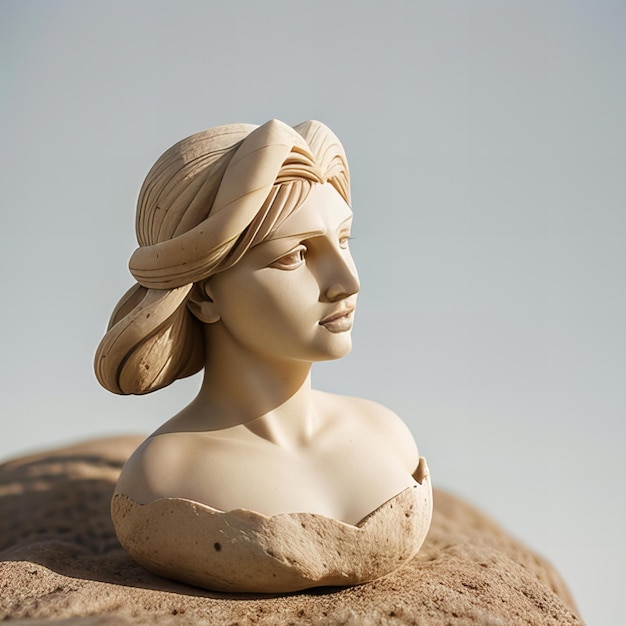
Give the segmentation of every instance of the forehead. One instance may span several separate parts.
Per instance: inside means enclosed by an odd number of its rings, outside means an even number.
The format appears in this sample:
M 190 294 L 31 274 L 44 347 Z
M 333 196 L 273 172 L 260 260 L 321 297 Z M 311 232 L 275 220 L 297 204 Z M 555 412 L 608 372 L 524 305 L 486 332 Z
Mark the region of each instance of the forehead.
M 309 194 L 300 207 L 295 211 L 276 229 L 271 233 L 269 239 L 276 239 L 305 234 L 324 234 L 336 232 L 352 215 L 352 211 L 346 202 L 330 183 L 314 184 Z

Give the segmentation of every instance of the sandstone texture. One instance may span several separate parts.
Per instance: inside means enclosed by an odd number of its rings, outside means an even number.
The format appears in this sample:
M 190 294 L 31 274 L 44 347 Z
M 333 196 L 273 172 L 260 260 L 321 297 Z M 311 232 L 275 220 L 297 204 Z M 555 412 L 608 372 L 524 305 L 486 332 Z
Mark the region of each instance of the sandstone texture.
M 212 592 L 161 578 L 136 565 L 119 545 L 110 520 L 110 501 L 116 479 L 125 460 L 143 438 L 122 437 L 96 440 L 19 459 L 0 465 L 0 619 L 13 624 L 122 625 L 126 624 L 231 625 L 343 624 L 356 626 L 373 624 L 458 625 L 582 625 L 572 598 L 557 572 L 546 562 L 519 543 L 479 512 L 451 495 L 435 490 L 432 527 L 420 552 L 410 563 L 382 579 L 356 587 L 322 587 L 280 596 Z
M 344 586 L 373 581 L 397 569 L 413 558 L 426 538 L 432 515 L 432 490 L 426 468 L 426 474 L 420 483 L 406 489 L 380 506 L 356 526 L 320 515 L 308 513 L 285 513 L 269 516 L 242 509 L 224 512 L 194 501 L 177 498 L 163 498 L 147 504 L 140 504 L 121 494 L 114 495 L 111 507 L 112 520 L 120 543 L 135 561 L 153 573 L 208 589 L 229 592 L 284 593 L 322 586 Z M 427 467 L 423 459 L 419 466 Z

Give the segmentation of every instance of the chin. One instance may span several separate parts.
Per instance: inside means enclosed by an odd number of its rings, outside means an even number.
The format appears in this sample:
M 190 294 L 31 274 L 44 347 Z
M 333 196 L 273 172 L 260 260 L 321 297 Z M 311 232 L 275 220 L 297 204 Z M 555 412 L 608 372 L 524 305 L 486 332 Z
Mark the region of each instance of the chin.
M 349 336 L 345 341 L 341 342 L 341 345 L 335 344 L 337 345 L 328 345 L 324 351 L 324 354 L 320 354 L 316 360 L 317 361 L 324 361 L 337 360 L 345 356 L 351 352 L 352 348 L 352 342 Z

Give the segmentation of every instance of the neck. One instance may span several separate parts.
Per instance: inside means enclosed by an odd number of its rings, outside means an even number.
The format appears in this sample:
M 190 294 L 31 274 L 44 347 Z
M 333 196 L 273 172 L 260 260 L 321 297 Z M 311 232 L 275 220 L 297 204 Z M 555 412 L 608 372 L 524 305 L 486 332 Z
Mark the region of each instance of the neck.
M 204 380 L 199 393 L 192 405 L 206 423 L 206 427 L 212 430 L 243 426 L 255 434 L 287 449 L 304 445 L 312 437 L 314 417 L 312 409 L 310 373 L 312 363 L 278 358 L 250 351 L 233 338 L 221 323 L 205 325 L 205 345 L 210 346 L 206 353 Z

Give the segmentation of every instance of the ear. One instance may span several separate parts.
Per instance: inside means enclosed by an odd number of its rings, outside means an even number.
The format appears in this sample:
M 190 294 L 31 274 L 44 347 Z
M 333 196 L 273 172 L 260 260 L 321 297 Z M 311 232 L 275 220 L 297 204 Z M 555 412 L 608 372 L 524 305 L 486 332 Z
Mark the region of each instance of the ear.
M 214 323 L 220 320 L 220 316 L 213 300 L 210 295 L 209 284 L 209 279 L 194 285 L 187 301 L 187 306 L 194 316 L 203 323 Z

